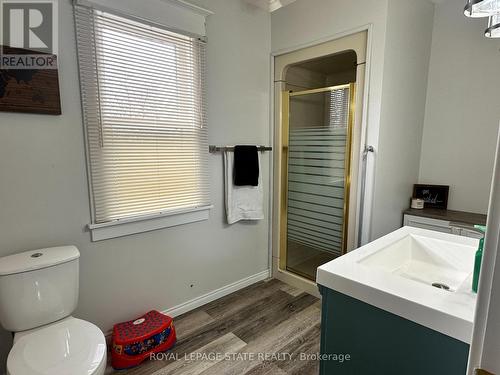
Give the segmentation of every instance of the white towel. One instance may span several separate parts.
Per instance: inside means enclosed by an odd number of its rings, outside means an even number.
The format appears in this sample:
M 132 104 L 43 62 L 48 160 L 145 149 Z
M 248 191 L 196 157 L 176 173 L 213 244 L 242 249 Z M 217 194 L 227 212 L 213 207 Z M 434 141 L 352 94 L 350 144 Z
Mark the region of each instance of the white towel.
M 233 178 L 234 152 L 224 151 L 224 174 L 226 215 L 228 224 L 232 224 L 241 220 L 259 220 L 264 218 L 263 201 L 262 172 L 260 158 L 260 152 L 258 156 L 259 160 L 259 175 L 258 186 L 234 186 Z

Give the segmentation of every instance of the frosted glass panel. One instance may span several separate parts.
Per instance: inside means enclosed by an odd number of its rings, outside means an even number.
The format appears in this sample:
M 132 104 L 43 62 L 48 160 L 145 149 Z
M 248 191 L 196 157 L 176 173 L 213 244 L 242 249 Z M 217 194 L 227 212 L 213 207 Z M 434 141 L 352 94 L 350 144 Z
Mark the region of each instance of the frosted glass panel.
M 291 96 L 289 100 L 287 203 L 287 269 L 314 280 L 317 266 L 342 255 L 344 248 L 344 221 L 346 166 L 346 154 L 348 150 L 349 108 L 350 91 L 349 87 L 335 90 L 301 94 Z

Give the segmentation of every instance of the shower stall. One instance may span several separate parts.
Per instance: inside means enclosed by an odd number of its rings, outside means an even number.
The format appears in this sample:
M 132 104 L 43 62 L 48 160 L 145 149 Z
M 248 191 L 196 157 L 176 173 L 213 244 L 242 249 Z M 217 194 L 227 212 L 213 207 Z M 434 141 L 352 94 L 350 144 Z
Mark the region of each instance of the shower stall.
M 317 267 L 338 257 L 355 248 L 361 237 L 362 230 L 363 184 L 362 171 L 364 167 L 362 147 L 366 128 L 363 123 L 363 111 L 365 100 L 365 72 L 368 35 L 367 30 L 276 56 L 274 62 L 275 131 L 274 178 L 273 250 L 272 259 L 274 277 L 313 293 L 317 293 L 315 282 Z

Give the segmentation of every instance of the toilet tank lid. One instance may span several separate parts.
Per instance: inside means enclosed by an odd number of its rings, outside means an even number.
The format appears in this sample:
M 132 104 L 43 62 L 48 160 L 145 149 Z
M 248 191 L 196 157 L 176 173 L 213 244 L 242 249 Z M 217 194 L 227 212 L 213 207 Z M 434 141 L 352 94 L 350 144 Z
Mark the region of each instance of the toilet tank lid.
M 62 246 L 58 247 L 54 247 L 28 251 L 0 258 L 0 276 L 5 276 L 20 273 L 28 272 L 53 266 L 71 261 L 79 258 L 80 254 L 78 250 L 75 246 Z

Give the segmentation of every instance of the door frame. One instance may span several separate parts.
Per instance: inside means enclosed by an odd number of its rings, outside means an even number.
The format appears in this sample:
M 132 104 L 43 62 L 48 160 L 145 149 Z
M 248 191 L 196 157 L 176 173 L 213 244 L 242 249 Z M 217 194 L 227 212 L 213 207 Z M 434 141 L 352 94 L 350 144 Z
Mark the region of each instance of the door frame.
M 281 90 L 277 91 L 275 87 L 275 76 L 276 72 L 275 59 L 279 56 L 343 38 L 366 31 L 366 45 L 363 90 L 362 100 L 357 103 L 361 108 L 361 116 L 360 120 L 361 128 L 361 143 L 358 158 L 358 170 L 360 174 L 363 170 L 363 165 L 366 172 L 364 183 L 364 193 L 361 192 L 363 178 L 359 178 L 356 184 L 357 188 L 355 233 L 356 233 L 356 245 L 367 243 L 370 237 L 371 229 L 371 221 L 374 184 L 375 155 L 371 153 L 365 159 L 362 154 L 367 142 L 368 111 L 370 92 L 370 81 L 372 65 L 373 24 L 366 24 L 355 28 L 307 43 L 276 51 L 271 53 L 270 58 L 271 69 L 270 74 L 270 139 L 275 151 L 270 161 L 270 187 L 272 194 L 269 204 L 270 220 L 268 239 L 268 263 L 271 275 L 282 280 L 290 285 L 298 287 L 310 293 L 319 297 L 319 294 L 316 283 L 280 269 L 274 259 L 279 250 L 276 239 L 279 235 L 280 223 L 279 217 L 280 203 L 276 198 L 277 180 L 282 179 L 278 173 L 276 151 L 280 149 L 279 140 L 279 129 L 281 122 L 276 120 L 276 97 L 281 94 Z
M 491 187 L 487 223 L 487 228 L 477 298 L 472 338 L 469 354 L 468 375 L 475 375 L 500 374 L 500 359 L 498 355 L 500 348 L 500 306 L 499 302 L 500 296 L 500 184 L 496 183 L 500 180 L 500 124 L 499 126 L 496 155 Z

